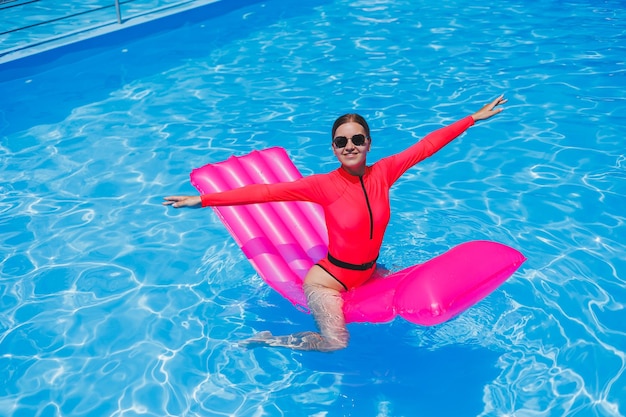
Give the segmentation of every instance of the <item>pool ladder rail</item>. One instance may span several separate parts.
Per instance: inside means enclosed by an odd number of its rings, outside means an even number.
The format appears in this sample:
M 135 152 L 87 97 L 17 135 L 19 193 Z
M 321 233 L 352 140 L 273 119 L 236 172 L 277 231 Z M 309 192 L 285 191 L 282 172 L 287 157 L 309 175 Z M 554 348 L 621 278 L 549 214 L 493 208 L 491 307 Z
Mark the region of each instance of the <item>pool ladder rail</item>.
M 40 6 L 38 12 L 43 14 L 41 20 L 15 27 L 10 24 L 25 21 L 18 16 L 33 13 L 28 9 L 43 4 L 40 0 L 0 0 L 0 12 L 10 12 L 0 27 L 0 64 L 5 62 L 52 48 L 56 45 L 67 43 L 73 40 L 91 37 L 103 33 L 115 31 L 123 27 L 131 26 L 160 18 L 165 16 L 219 2 L 221 0 L 161 0 L 157 6 L 153 5 L 147 7 L 136 0 L 115 0 L 106 5 L 79 10 L 75 10 L 68 14 L 59 14 L 59 9 L 50 9 Z M 21 32 L 28 35 L 20 38 L 11 45 L 12 35 Z M 116 18 L 114 20 L 111 8 L 115 9 Z M 76 4 L 80 6 L 81 2 L 76 0 Z

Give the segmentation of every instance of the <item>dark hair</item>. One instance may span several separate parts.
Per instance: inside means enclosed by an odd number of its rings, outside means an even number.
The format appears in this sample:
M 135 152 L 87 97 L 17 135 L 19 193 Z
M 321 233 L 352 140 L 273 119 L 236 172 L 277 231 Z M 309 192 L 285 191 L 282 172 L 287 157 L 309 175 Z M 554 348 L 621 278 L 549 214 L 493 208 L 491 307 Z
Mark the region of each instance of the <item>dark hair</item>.
M 336 131 L 338 127 L 346 123 L 352 122 L 357 123 L 363 127 L 365 131 L 367 137 L 370 138 L 370 130 L 368 125 L 365 119 L 361 115 L 354 113 L 349 113 L 341 116 L 336 119 L 332 127 L 332 138 L 334 138 Z

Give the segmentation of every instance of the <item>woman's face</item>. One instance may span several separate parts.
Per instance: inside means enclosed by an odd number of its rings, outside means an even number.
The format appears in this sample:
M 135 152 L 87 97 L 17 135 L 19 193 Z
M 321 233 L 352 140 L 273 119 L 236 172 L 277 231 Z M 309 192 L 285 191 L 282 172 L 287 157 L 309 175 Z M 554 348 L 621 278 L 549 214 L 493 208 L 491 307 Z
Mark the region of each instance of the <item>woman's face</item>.
M 353 122 L 349 122 L 341 125 L 336 129 L 333 139 L 333 143 L 332 147 L 336 157 L 342 165 L 343 168 L 353 175 L 363 175 L 365 171 L 367 153 L 370 149 L 371 141 L 367 135 L 365 129 L 359 123 Z M 361 135 L 365 136 L 365 143 L 361 145 L 355 145 L 351 139 L 356 135 Z M 338 147 L 335 140 L 340 137 L 348 138 L 346 146 L 342 147 Z

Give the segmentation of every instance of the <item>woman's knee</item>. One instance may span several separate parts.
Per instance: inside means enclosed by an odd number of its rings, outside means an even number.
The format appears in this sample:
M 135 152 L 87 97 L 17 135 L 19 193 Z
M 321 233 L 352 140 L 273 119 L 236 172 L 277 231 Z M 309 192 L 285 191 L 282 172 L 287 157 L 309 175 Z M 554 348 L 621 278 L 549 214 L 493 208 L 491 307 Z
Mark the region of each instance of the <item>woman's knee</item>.
M 319 349 L 319 351 L 324 352 L 331 352 L 338 351 L 344 349 L 348 346 L 347 342 L 345 343 L 326 343 L 323 347 Z
M 326 339 L 328 343 L 328 351 L 333 351 L 345 349 L 348 345 L 349 341 L 349 334 L 346 330 L 344 335 L 340 335 L 340 337 L 327 337 Z

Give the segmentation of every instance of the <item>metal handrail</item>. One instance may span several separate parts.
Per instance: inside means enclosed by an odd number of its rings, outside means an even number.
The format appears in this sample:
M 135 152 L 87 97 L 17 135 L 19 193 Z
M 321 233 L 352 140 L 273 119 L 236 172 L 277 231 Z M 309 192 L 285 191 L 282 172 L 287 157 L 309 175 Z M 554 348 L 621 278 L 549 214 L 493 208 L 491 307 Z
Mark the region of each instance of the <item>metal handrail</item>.
M 31 24 L 24 26 L 0 32 L 0 36 L 11 33 L 26 29 L 35 27 L 47 24 L 52 22 L 61 21 L 69 17 L 73 17 L 94 12 L 100 10 L 112 7 L 116 7 L 117 16 L 117 20 L 118 24 L 122 24 L 121 7 L 119 0 L 115 0 L 115 6 L 108 5 L 92 9 L 79 12 L 73 14 Z M 23 5 L 29 3 L 20 3 L 19 6 Z
M 119 24 L 123 23 L 122 22 L 121 12 L 119 0 L 115 0 L 115 5 L 117 16 L 118 25 Z
M 0 37 L 15 32 L 48 24 L 54 22 L 61 21 L 67 18 L 73 18 L 77 16 L 95 12 L 106 9 L 110 9 L 114 7 L 116 9 L 117 19 L 116 23 L 120 26 L 124 24 L 121 7 L 138 0 L 116 0 L 102 6 L 73 13 L 73 14 L 55 18 L 0 32 Z M 0 64 L 3 60 L 3 57 L 17 52 L 26 50 L 34 46 L 38 46 L 63 39 L 83 32 L 86 30 L 94 30 L 107 27 L 115 24 L 111 17 L 104 22 L 100 22 L 86 28 L 82 27 L 65 33 L 52 35 L 50 37 L 25 44 L 6 49 L 1 48 L 5 45 L 0 45 Z M 164 12 L 170 9 L 192 4 L 197 2 L 202 4 L 206 1 L 192 0 L 176 0 L 174 2 L 161 7 L 154 8 L 147 12 L 145 11 L 130 15 L 126 20 L 131 20 L 145 15 Z M 20 5 L 36 2 L 41 0 L 10 0 L 13 1 L 24 1 Z

